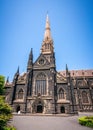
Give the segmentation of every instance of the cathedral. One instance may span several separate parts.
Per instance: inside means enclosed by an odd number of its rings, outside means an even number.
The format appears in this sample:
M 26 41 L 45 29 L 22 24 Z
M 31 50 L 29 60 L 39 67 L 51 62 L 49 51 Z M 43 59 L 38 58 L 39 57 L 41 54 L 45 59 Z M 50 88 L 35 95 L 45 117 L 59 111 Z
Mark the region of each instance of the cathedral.
M 80 111 L 84 112 L 85 111 L 89 112 L 93 110 L 93 70 L 68 70 L 68 68 L 66 64 L 66 69 L 63 71 L 57 71 L 56 68 L 55 56 L 53 40 L 51 36 L 51 32 L 49 20 L 48 16 L 47 14 L 46 20 L 45 31 L 40 52 L 40 54 L 37 59 L 33 63 L 33 52 L 32 48 L 31 51 L 29 55 L 27 66 L 27 70 L 25 73 L 21 74 L 19 72 L 19 68 L 18 68 L 16 73 L 15 74 L 12 82 L 9 82 L 8 78 L 5 84 L 5 92 L 6 102 L 7 102 L 12 106 L 13 110 L 13 112 L 17 112 L 19 111 L 22 113 L 39 114 L 37 113 L 46 114 L 76 114 Z

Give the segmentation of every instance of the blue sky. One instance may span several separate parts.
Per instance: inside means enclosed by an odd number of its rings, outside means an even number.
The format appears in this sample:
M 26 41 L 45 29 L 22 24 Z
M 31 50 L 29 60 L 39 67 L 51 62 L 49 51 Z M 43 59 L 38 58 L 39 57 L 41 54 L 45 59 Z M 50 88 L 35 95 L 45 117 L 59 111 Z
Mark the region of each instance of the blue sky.
M 65 65 L 68 64 L 68 68 L 71 70 L 82 69 L 93 69 L 93 0 L 0 0 L 0 74 L 4 75 L 5 77 L 9 76 L 11 81 L 16 71 L 18 66 L 20 67 L 20 73 L 25 72 L 26 70 L 28 58 L 30 51 L 31 48 L 33 48 L 34 58 L 34 62 L 40 54 L 40 50 L 42 43 L 44 35 L 45 25 L 46 15 L 48 10 L 48 12 L 50 21 L 52 37 L 54 41 L 55 52 L 56 58 L 56 62 L 57 70 L 65 70 Z

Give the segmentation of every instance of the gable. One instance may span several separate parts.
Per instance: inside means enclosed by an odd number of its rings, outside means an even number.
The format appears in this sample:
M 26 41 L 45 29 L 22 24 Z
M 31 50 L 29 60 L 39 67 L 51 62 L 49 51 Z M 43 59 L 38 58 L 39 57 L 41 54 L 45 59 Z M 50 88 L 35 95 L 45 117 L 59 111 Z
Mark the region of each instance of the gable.
M 33 65 L 33 69 L 46 69 L 50 67 L 50 63 L 49 62 L 43 54 L 40 54 L 40 55 L 34 63 Z

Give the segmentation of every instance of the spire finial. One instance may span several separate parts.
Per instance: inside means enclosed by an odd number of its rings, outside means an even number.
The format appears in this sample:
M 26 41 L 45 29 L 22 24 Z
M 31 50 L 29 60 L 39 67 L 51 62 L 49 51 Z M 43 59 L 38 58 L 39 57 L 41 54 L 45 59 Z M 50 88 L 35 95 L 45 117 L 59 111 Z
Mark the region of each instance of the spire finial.
M 18 65 L 17 74 L 19 74 L 19 67 Z
M 68 73 L 68 67 L 66 63 L 66 76 Z

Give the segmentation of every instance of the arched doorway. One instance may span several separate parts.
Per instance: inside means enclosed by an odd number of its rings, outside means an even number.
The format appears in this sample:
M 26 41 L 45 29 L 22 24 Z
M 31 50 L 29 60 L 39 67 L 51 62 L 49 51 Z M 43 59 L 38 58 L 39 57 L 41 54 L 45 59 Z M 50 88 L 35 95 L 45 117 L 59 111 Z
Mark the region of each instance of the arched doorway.
M 65 113 L 65 107 L 63 106 L 62 105 L 60 109 L 61 113 Z
M 43 112 L 43 108 L 41 104 L 40 104 L 38 105 L 37 106 L 37 113 L 42 113 Z
M 17 106 L 16 110 L 17 114 L 20 110 L 20 106 Z
M 43 113 L 44 109 L 44 101 L 39 97 L 37 98 L 36 99 L 33 103 L 32 106 L 32 113 Z

